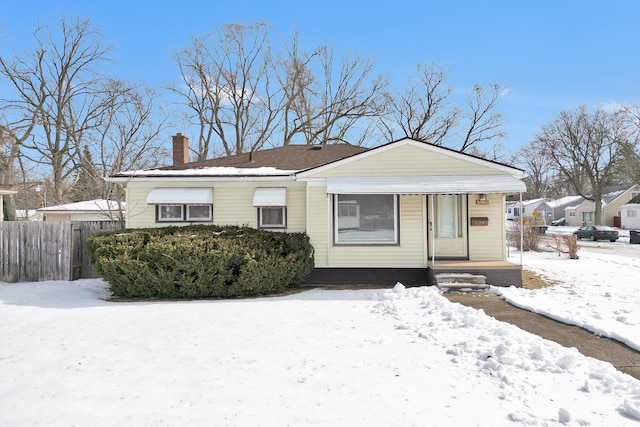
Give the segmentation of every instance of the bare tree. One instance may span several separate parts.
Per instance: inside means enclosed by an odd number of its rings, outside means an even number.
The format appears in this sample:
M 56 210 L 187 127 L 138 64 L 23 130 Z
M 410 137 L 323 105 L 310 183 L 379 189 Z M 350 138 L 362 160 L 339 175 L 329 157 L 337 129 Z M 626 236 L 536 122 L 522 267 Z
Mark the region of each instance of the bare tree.
M 359 126 L 357 139 L 353 139 L 352 131 L 366 120 L 379 116 L 382 104 L 382 94 L 388 82 L 381 76 L 373 76 L 374 61 L 355 54 L 345 54 L 337 66 L 335 62 L 335 53 L 333 49 L 322 45 L 315 50 L 313 56 L 316 72 L 300 72 L 298 81 L 289 83 L 294 90 L 282 89 L 293 94 L 293 99 L 288 101 L 288 132 L 285 136 L 285 141 L 289 141 L 296 132 L 303 134 L 306 144 L 351 143 L 358 146 L 368 140 L 369 133 L 366 124 Z M 296 59 L 291 58 L 290 65 L 295 71 Z
M 620 182 L 636 183 L 640 183 L 640 106 L 636 105 L 622 106 L 627 119 L 630 133 L 630 143 L 625 153 L 618 169 L 618 173 L 620 176 Z
M 502 115 L 496 111 L 497 102 L 504 89 L 499 84 L 490 84 L 486 87 L 476 84 L 467 96 L 465 109 L 452 107 L 448 104 L 453 88 L 445 83 L 448 73 L 436 64 L 420 64 L 417 69 L 418 79 L 408 79 L 408 85 L 400 94 L 386 93 L 386 114 L 380 119 L 386 135 L 392 140 L 401 137 L 409 137 L 439 145 L 449 146 L 468 153 L 483 153 L 491 156 L 490 151 L 483 151 L 476 146 L 482 142 L 504 137 L 502 130 Z
M 61 18 L 59 29 L 54 30 L 45 26 L 39 27 L 34 33 L 36 48 L 32 51 L 17 55 L 10 61 L 0 58 L 0 70 L 17 96 L 12 102 L 21 107 L 25 118 L 37 115 L 38 128 L 32 132 L 32 138 L 22 143 L 22 155 L 39 164 L 45 165 L 51 169 L 54 202 L 63 203 L 71 187 L 69 183 L 77 167 L 83 140 L 88 133 L 95 129 L 105 107 L 105 99 L 101 91 L 99 67 L 107 58 L 110 48 L 104 45 L 100 33 L 92 27 L 89 21 L 75 18 Z
M 32 116 L 31 121 L 26 123 L 9 123 L 5 120 L 0 121 L 0 185 L 7 187 L 13 187 L 16 183 L 17 170 L 15 169 L 16 163 L 19 159 L 21 146 L 29 137 L 35 125 L 35 116 Z M 6 213 L 0 212 L 0 215 L 5 215 L 9 221 L 16 221 L 16 207 L 15 195 L 3 195 L 4 201 L 3 206 Z
M 200 128 L 197 158 L 201 161 L 210 155 L 214 136 L 228 155 L 259 149 L 271 136 L 277 124 L 281 107 L 281 98 L 278 87 L 272 81 L 274 74 L 268 37 L 268 27 L 264 22 L 251 25 L 228 24 L 216 29 L 211 33 L 191 39 L 192 46 L 181 50 L 175 55 L 185 86 L 169 88 L 183 98 L 188 108 L 193 111 L 193 119 Z
M 506 136 L 501 130 L 502 122 L 502 115 L 494 110 L 499 97 L 505 89 L 498 84 L 489 84 L 487 88 L 477 85 L 474 86 L 472 93 L 468 95 L 467 100 L 468 112 L 462 115 L 466 118 L 465 132 L 459 151 L 465 152 L 470 148 L 481 142 Z
M 553 186 L 552 182 L 553 174 L 552 161 L 542 145 L 539 141 L 533 141 L 530 145 L 524 146 L 518 150 L 513 159 L 513 163 L 519 165 L 526 171 L 527 175 L 524 180 L 527 186 L 527 197 L 532 199 L 544 197 L 547 197 Z
M 157 145 L 156 141 L 168 123 L 166 115 L 157 109 L 158 93 L 152 89 L 144 86 L 130 86 L 120 81 L 112 80 L 109 86 L 111 104 L 106 108 L 100 128 L 100 132 L 95 132 L 90 139 L 90 149 L 95 155 L 96 161 L 91 163 L 97 172 L 93 175 L 98 182 L 101 192 L 101 198 L 122 201 L 125 194 L 119 185 L 105 179 L 109 176 L 127 170 L 141 169 L 157 166 L 167 154 L 167 150 L 161 145 Z
M 448 108 L 447 99 L 453 90 L 452 86 L 445 86 L 445 81 L 448 73 L 441 67 L 434 64 L 420 64 L 417 68 L 418 79 L 408 79 L 408 86 L 400 93 L 394 96 L 391 92 L 386 94 L 389 119 L 382 122 L 385 132 L 390 140 L 398 139 L 398 136 L 404 136 L 438 145 L 445 144 L 446 138 L 451 130 L 457 123 L 460 111 Z
M 624 114 L 620 111 L 610 112 L 599 106 L 593 113 L 589 113 L 584 105 L 574 110 L 563 111 L 552 123 L 545 125 L 536 137 L 536 142 L 549 156 L 555 170 L 570 182 L 575 192 L 595 204 L 595 221 L 599 224 L 602 220 L 602 205 L 603 187 L 609 185 L 617 164 L 622 158 L 630 143 L 630 135 Z M 582 188 L 581 176 L 588 182 L 588 189 Z

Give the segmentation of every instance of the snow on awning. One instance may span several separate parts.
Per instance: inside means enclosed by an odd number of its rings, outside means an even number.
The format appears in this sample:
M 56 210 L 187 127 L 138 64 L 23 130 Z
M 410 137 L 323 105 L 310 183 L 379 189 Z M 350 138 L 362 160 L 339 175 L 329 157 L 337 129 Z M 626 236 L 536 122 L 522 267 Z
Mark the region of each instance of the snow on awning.
M 254 206 L 262 207 L 267 206 L 286 206 L 286 188 L 257 188 L 254 194 L 253 205 Z
M 347 178 L 327 178 L 327 193 L 332 194 L 471 194 L 494 193 L 509 193 L 526 192 L 526 187 L 524 182 L 509 175 L 475 175 L 473 176 L 419 176 L 397 177 L 369 177 Z
M 154 188 L 149 193 L 147 197 L 147 204 L 178 204 L 201 205 L 209 205 L 213 204 L 213 190 L 210 188 Z

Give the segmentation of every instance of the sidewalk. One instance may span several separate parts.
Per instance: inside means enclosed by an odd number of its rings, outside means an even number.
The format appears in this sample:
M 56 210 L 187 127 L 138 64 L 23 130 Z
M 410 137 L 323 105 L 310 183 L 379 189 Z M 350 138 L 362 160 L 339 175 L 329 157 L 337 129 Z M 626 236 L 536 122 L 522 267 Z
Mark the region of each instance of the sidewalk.
M 452 302 L 456 302 L 471 307 L 484 310 L 486 314 L 499 320 L 513 324 L 520 328 L 549 340 L 554 341 L 566 347 L 575 347 L 580 353 L 612 364 L 620 371 L 640 379 L 640 353 L 614 340 L 597 336 L 581 328 L 561 323 L 543 316 L 516 307 L 507 303 L 496 295 L 480 293 L 457 293 L 447 292 L 442 294 Z

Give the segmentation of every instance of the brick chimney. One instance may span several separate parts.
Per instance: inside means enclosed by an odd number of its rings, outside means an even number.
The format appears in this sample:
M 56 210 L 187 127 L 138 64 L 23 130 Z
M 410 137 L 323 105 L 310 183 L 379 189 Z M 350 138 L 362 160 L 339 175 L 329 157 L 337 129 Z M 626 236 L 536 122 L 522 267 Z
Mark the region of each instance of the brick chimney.
M 189 157 L 188 148 L 189 150 L 188 142 L 188 138 L 179 131 L 176 135 L 172 136 L 173 148 L 173 165 L 181 165 L 189 162 Z

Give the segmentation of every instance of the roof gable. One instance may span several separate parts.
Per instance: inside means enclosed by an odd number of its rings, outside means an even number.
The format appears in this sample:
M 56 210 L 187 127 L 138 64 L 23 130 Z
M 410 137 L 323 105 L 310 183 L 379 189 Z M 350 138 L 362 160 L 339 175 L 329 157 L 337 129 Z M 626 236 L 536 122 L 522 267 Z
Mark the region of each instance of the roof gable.
M 305 178 L 320 175 L 330 174 L 340 169 L 350 168 L 357 163 L 369 164 L 366 174 L 375 176 L 383 174 L 383 170 L 376 165 L 372 158 L 380 158 L 385 155 L 389 161 L 383 161 L 385 168 L 395 168 L 398 175 L 441 175 L 508 174 L 521 179 L 524 175 L 524 171 L 520 169 L 497 162 L 484 159 L 443 147 L 408 138 L 404 138 L 378 147 L 373 148 L 361 153 L 323 165 L 305 170 L 296 174 L 298 178 Z M 459 167 L 458 173 L 449 171 L 441 166 L 443 162 L 452 162 Z M 428 157 L 432 158 L 432 162 L 441 165 L 439 172 L 422 162 Z M 395 158 L 389 154 L 395 151 L 402 152 L 401 156 Z M 410 162 L 416 170 L 410 171 Z

